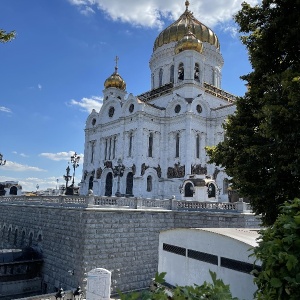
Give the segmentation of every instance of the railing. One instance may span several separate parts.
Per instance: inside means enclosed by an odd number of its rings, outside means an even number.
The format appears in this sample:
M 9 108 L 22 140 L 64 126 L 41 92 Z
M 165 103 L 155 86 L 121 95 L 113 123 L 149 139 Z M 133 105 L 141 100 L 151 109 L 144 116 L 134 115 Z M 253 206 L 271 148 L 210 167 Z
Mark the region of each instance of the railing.
M 62 196 L 0 196 L 0 204 L 27 205 L 32 205 L 55 206 L 71 208 L 104 208 L 127 209 L 162 210 L 185 211 L 208 211 L 231 212 L 242 212 L 246 213 L 251 212 L 251 208 L 250 204 L 242 201 L 234 202 L 236 203 L 220 202 L 205 202 L 169 199 L 161 200 L 157 199 L 130 197 L 129 198 L 123 197 L 93 196 L 95 195 L 85 196 L 66 196 L 60 195 Z

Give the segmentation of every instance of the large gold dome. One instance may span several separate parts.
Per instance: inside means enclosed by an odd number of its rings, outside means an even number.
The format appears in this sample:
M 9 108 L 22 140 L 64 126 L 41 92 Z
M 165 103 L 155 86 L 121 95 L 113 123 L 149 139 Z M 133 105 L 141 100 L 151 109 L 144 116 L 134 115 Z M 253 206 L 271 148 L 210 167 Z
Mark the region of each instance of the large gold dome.
M 121 90 L 125 90 L 126 88 L 126 84 L 124 80 L 122 78 L 118 73 L 117 69 L 119 68 L 115 67 L 115 72 L 109 77 L 105 80 L 104 84 L 105 88 L 108 88 L 113 87 Z
M 214 46 L 218 49 L 220 49 L 219 41 L 215 33 L 209 28 L 203 24 L 194 17 L 192 12 L 188 10 L 189 2 L 185 1 L 186 9 L 184 13 L 179 17 L 179 19 L 162 31 L 156 39 L 154 43 L 153 52 L 159 47 L 165 44 L 172 42 L 180 41 L 186 34 L 188 27 L 190 30 L 196 37 L 196 38 L 202 42 L 207 42 Z

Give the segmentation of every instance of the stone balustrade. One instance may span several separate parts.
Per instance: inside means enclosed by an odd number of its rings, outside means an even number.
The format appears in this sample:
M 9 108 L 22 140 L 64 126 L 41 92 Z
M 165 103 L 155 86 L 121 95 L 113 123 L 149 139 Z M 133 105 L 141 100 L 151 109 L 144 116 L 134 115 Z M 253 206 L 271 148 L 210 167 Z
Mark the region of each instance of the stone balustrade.
M 236 203 L 222 202 L 207 202 L 191 201 L 171 199 L 164 199 L 164 200 L 145 198 L 132 197 L 126 198 L 127 197 L 103 196 L 96 196 L 92 195 L 86 196 L 67 196 L 62 195 L 58 196 L 0 196 L 0 204 L 10 203 L 11 204 L 57 206 L 61 206 L 73 208 L 84 208 L 91 207 L 98 208 L 143 209 L 185 211 L 212 211 L 233 212 L 250 213 L 251 209 L 250 204 L 242 201 L 234 202 Z

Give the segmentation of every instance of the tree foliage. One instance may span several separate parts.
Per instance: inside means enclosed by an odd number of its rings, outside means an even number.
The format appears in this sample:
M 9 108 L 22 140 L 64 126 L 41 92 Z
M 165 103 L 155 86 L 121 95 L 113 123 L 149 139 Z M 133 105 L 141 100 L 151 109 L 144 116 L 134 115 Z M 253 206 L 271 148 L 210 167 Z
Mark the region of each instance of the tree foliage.
M 120 299 L 123 300 L 182 300 L 197 300 L 201 299 L 222 300 L 238 300 L 237 298 L 233 298 L 231 294 L 229 285 L 225 285 L 221 279 L 217 279 L 216 273 L 209 271 L 212 279 L 212 284 L 205 281 L 202 285 L 184 286 L 186 287 L 176 286 L 172 291 L 172 296 L 170 296 L 166 293 L 166 289 L 163 284 L 166 273 L 156 274 L 155 278 L 155 282 L 158 283 L 158 287 L 153 291 L 135 292 L 128 294 L 123 294 L 119 291 Z
M 262 222 L 267 225 L 274 223 L 278 214 L 279 207 L 285 200 L 292 199 L 300 195 L 300 53 L 300 0 L 263 0 L 261 4 L 253 7 L 246 3 L 242 3 L 242 8 L 234 17 L 240 28 L 242 42 L 247 48 L 253 71 L 241 77 L 247 82 L 249 89 L 247 93 L 236 101 L 236 113 L 230 117 L 224 128 L 226 135 L 226 139 L 215 147 L 207 149 L 211 162 L 224 167 L 228 175 L 232 177 L 232 185 L 243 196 L 249 197 L 255 213 L 262 214 Z
M 16 33 L 15 32 L 15 31 L 8 32 L 8 33 L 2 29 L 0 29 L 0 41 L 1 43 L 5 43 L 10 41 L 15 38 Z
M 262 261 L 262 270 L 254 280 L 258 287 L 257 295 L 257 299 L 270 299 L 295 300 L 300 299 L 300 212 L 300 199 L 296 199 L 292 202 L 286 202 L 282 208 L 281 213 L 273 225 L 265 230 L 260 231 L 261 236 L 258 245 L 254 250 L 254 255 L 258 259 Z

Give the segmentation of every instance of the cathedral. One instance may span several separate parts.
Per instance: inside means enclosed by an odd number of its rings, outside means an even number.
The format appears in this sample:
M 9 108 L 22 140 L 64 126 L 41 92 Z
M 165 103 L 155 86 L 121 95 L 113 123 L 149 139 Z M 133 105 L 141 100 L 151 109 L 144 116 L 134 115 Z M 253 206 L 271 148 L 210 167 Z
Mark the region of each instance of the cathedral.
M 215 145 L 225 138 L 222 126 L 227 117 L 235 111 L 235 96 L 221 89 L 223 59 L 218 38 L 212 30 L 196 19 L 189 9 L 189 2 L 185 1 L 185 10 L 179 19 L 162 31 L 154 41 L 153 52 L 150 59 L 151 79 L 151 90 L 136 96 L 126 93 L 126 83 L 118 72 L 117 57 L 115 71 L 104 83 L 103 105 L 99 111 L 93 110 L 86 120 L 84 159 L 82 179 L 80 185 L 80 194 L 88 194 L 89 190 L 93 190 L 94 195 L 105 196 L 119 196 L 164 199 L 172 198 L 183 199 L 187 196 L 194 200 L 203 201 L 203 199 L 195 199 L 193 189 L 200 181 L 200 187 L 208 179 L 214 183 L 214 201 L 228 201 L 228 177 L 222 169 L 208 163 L 205 147 Z M 188 191 L 183 186 L 189 181 L 192 188 Z

